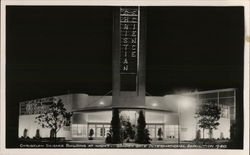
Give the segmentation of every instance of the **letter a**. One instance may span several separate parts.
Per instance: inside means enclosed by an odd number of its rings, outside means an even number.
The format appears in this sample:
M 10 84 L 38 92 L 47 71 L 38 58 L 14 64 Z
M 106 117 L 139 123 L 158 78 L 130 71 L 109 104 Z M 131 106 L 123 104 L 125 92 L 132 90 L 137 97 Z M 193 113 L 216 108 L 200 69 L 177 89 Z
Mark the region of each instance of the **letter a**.
M 125 58 L 123 64 L 128 64 L 128 62 L 127 58 Z

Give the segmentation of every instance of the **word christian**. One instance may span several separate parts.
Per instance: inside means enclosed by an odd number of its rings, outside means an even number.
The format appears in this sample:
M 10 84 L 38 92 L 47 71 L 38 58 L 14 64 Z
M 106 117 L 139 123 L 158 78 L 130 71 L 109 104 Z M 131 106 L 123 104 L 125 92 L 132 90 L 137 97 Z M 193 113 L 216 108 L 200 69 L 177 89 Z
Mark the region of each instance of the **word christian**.
M 137 51 L 138 45 L 138 32 L 139 16 L 139 12 L 138 7 L 121 7 L 120 10 L 120 39 L 121 44 L 120 61 L 120 69 L 121 73 L 136 73 L 137 71 L 137 59 L 138 49 Z

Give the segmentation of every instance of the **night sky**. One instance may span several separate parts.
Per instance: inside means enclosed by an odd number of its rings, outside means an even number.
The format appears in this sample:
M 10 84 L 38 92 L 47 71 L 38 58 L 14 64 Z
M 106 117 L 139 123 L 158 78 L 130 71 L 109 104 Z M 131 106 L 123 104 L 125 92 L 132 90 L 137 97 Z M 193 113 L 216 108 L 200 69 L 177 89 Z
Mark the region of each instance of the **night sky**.
M 7 137 L 14 139 L 17 137 L 18 102 L 26 100 L 50 96 L 60 95 L 70 93 L 86 93 L 92 95 L 103 95 L 112 89 L 112 23 L 113 17 L 112 15 L 113 7 L 51 7 L 45 6 L 39 7 L 9 6 L 7 9 L 7 26 L 6 76 L 7 116 Z M 244 30 L 244 11 L 243 7 L 147 7 L 147 11 L 146 58 L 146 91 L 151 94 L 159 96 L 174 92 L 179 89 L 193 89 L 204 90 L 228 88 L 238 88 L 242 94 L 243 82 L 243 62 Z M 7 140 L 7 146 L 15 146 L 15 142 Z

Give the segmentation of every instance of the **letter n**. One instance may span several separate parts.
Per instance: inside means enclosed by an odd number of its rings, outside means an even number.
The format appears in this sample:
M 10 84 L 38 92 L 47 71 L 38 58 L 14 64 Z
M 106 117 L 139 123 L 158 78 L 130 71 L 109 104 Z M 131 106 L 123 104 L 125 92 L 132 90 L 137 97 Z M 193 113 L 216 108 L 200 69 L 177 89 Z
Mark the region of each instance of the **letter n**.
M 123 71 L 128 71 L 128 65 L 124 65 L 123 67 Z

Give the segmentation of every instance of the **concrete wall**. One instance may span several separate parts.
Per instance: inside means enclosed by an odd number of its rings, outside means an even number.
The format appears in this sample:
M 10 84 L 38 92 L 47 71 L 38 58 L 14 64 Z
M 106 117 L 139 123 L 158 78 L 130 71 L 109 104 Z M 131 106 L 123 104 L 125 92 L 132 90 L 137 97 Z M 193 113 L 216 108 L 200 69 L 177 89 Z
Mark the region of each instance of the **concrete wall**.
M 96 123 L 110 123 L 112 118 L 112 112 L 111 110 L 109 111 L 93 112 L 82 112 L 74 113 L 72 120 L 73 119 L 72 125 L 73 124 L 79 124 Z
M 146 123 L 160 123 L 170 125 L 178 125 L 178 115 L 175 113 L 166 112 L 156 111 L 146 111 L 145 114 Z
M 88 95 L 86 94 L 72 94 L 72 108 L 73 110 L 77 110 L 85 107 L 88 105 Z
M 89 112 L 87 113 L 88 121 L 89 122 L 94 123 L 98 122 L 96 123 L 100 122 L 105 123 L 110 123 L 112 118 L 112 111 L 102 111 L 100 112 Z

